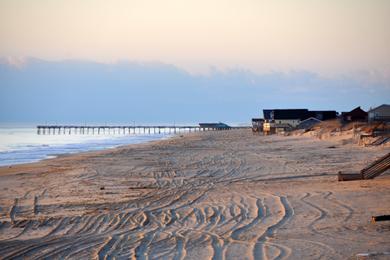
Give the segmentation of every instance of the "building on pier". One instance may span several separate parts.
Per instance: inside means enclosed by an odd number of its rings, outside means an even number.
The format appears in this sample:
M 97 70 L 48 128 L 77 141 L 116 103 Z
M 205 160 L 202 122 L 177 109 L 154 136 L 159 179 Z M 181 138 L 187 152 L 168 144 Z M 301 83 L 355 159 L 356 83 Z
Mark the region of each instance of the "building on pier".
M 232 128 L 228 125 L 224 123 L 219 122 L 217 123 L 199 123 L 200 128 L 207 129 L 224 130 L 228 130 Z

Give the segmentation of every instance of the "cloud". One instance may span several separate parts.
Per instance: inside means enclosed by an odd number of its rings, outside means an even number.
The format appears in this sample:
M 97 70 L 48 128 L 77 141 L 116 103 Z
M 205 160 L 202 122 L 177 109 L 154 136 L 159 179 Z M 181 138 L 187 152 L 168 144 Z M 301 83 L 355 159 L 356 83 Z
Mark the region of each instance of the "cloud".
M 8 57 L 1 59 L 0 58 L 0 63 L 8 65 L 8 66 L 20 69 L 24 67 L 28 59 L 24 57 L 22 57 L 8 56 Z
M 161 63 L 140 63 L 125 61 L 108 64 L 75 60 L 58 61 L 54 62 L 35 59 L 23 60 L 23 66 L 16 67 L 11 63 L 0 63 L 0 122 L 108 122 L 142 122 L 146 123 L 165 122 L 190 122 L 207 121 L 248 122 L 251 117 L 260 116 L 262 108 L 281 108 L 294 107 L 316 109 L 334 109 L 340 111 L 349 110 L 359 105 L 366 109 L 387 102 L 390 95 L 389 82 L 385 80 L 367 80 L 364 73 L 340 75 L 336 77 L 325 77 L 310 71 L 295 71 L 285 72 L 275 71 L 261 74 L 243 69 L 220 70 L 216 68 L 206 75 L 194 75 L 172 65 Z M 375 74 L 366 72 L 371 78 L 375 79 Z

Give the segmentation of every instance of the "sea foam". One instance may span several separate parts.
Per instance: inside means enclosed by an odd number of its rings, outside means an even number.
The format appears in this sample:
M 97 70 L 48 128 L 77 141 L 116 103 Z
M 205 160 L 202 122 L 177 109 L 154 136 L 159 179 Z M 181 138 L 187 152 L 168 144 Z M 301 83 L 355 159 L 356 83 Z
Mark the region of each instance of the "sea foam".
M 141 134 L 91 135 L 69 134 L 51 135 L 38 135 L 35 128 L 0 128 L 0 166 L 4 166 L 34 162 L 41 160 L 55 157 L 56 155 L 99 150 L 117 147 L 123 145 L 130 144 L 134 144 L 163 139 L 170 136 L 168 133 L 154 134 L 149 135 Z

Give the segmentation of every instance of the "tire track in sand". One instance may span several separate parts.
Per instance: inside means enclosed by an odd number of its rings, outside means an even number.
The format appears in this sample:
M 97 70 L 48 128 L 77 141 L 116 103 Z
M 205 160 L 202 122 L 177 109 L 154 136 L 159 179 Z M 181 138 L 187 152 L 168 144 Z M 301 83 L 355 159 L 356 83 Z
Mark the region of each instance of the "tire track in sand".
M 300 201 L 312 208 L 317 212 L 317 217 L 312 220 L 309 224 L 308 226 L 311 231 L 316 234 L 322 236 L 329 237 L 329 235 L 321 232 L 315 227 L 318 222 L 325 218 L 329 215 L 329 213 L 323 209 L 311 202 L 307 200 L 313 196 L 310 193 L 306 192 L 305 195 L 300 198 Z M 327 249 L 333 252 L 333 253 L 337 253 L 336 252 L 333 248 L 326 244 L 321 242 L 316 242 L 317 245 L 321 245 L 322 247 Z M 331 194 L 332 193 L 328 192 L 324 194 L 323 195 L 322 199 L 327 199 Z M 326 252 L 324 252 L 318 257 L 320 258 L 324 256 Z M 307 241 L 310 243 L 312 243 L 308 240 L 304 240 Z
M 278 229 L 291 219 L 294 214 L 294 211 L 286 197 L 282 196 L 276 196 L 282 211 L 282 217 L 274 224 L 268 227 L 264 233 L 258 238 L 254 249 L 253 254 L 254 259 L 268 259 L 267 246 L 272 246 L 277 248 L 280 253 L 274 259 L 286 259 L 291 255 L 292 249 L 286 246 L 274 242 L 270 242 L 269 239 L 275 234 Z

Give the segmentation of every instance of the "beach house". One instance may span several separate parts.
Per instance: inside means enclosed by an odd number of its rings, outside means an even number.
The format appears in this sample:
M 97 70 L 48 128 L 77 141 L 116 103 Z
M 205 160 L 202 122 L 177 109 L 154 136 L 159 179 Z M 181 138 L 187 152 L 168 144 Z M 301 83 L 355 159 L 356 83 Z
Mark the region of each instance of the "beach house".
M 266 134 L 282 132 L 288 130 L 294 129 L 303 121 L 307 119 L 312 118 L 311 123 L 315 118 L 319 121 L 333 119 L 337 117 L 337 112 L 331 110 L 315 111 L 311 111 L 307 109 L 264 109 L 263 112 L 264 119 L 263 130 Z
M 266 109 L 262 111 L 264 117 L 263 130 L 264 134 L 268 134 L 279 133 L 290 130 L 295 127 L 303 120 L 307 118 L 308 113 L 308 109 Z
M 289 127 L 294 127 L 298 125 L 300 122 L 308 117 L 308 109 L 275 109 L 269 110 L 271 109 L 265 109 L 267 110 L 263 110 L 264 119 L 269 122 L 277 124 L 287 124 L 291 126 Z
M 390 122 L 390 105 L 386 104 L 383 104 L 379 106 L 368 111 L 368 121 L 373 122 L 373 121 L 377 121 Z
M 368 113 L 360 108 L 360 106 L 359 106 L 348 112 L 343 112 L 341 113 L 341 117 L 344 122 L 354 122 L 359 121 L 364 122 L 362 121 L 367 121 L 368 115 Z

